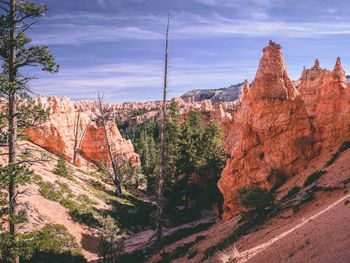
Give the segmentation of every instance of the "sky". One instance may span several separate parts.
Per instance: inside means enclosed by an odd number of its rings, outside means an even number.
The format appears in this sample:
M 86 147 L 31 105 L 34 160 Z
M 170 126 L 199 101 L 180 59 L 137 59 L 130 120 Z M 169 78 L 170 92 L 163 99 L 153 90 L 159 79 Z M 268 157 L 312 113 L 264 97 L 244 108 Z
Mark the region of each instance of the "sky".
M 347 0 L 159 0 L 42 0 L 48 5 L 49 11 L 30 32 L 34 44 L 48 45 L 61 67 L 60 73 L 54 74 L 43 73 L 38 69 L 30 69 L 38 78 L 31 83 L 34 94 L 68 96 L 75 100 L 96 99 L 98 92 L 103 93 L 107 102 L 144 101 L 161 99 L 163 82 L 165 34 L 168 13 L 170 14 L 169 85 L 169 97 L 177 97 L 191 89 L 204 88 L 219 88 L 242 82 L 244 79 L 253 80 L 263 49 L 270 39 L 281 44 L 290 77 L 297 80 L 304 66 L 311 67 L 316 57 L 320 59 L 321 67 L 333 68 L 337 56 L 341 57 L 345 70 L 350 70 L 350 6 Z

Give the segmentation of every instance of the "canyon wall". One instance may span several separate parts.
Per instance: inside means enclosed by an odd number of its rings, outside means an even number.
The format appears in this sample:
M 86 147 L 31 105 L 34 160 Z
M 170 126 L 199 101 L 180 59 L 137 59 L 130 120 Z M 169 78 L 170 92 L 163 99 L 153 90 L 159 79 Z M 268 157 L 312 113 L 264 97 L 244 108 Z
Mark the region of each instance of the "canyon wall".
M 75 137 L 75 127 L 78 127 L 78 144 L 80 144 L 80 150 L 78 155 L 77 166 L 84 160 L 87 160 L 96 163 L 103 161 L 109 163 L 108 153 L 103 126 L 98 120 L 98 110 L 96 102 L 74 102 L 66 98 L 48 97 L 50 98 L 40 97 L 35 101 L 45 109 L 49 109 L 48 118 L 46 122 L 38 127 L 32 128 L 26 131 L 30 141 L 39 146 L 57 155 L 63 155 L 67 161 L 73 161 Z M 113 118 L 108 124 L 108 135 L 114 157 L 122 157 L 127 159 L 134 164 L 139 162 L 139 156 L 134 152 L 134 148 L 130 140 L 126 140 L 121 136 Z
M 297 175 L 299 171 L 307 167 L 308 163 L 317 156 L 329 149 L 335 149 L 344 141 L 349 139 L 350 123 L 349 111 L 350 97 L 346 76 L 338 57 L 333 70 L 321 69 L 317 59 L 312 69 L 304 69 L 300 79 L 293 83 L 288 76 L 280 45 L 270 41 L 269 45 L 265 48 L 254 80 L 251 86 L 246 81 L 243 88 L 243 95 L 229 128 L 226 140 L 226 151 L 232 155 L 222 173 L 218 186 L 224 197 L 224 219 L 229 219 L 237 213 L 239 204 L 237 196 L 237 190 L 245 186 L 256 185 L 270 190 L 281 177 L 287 178 Z

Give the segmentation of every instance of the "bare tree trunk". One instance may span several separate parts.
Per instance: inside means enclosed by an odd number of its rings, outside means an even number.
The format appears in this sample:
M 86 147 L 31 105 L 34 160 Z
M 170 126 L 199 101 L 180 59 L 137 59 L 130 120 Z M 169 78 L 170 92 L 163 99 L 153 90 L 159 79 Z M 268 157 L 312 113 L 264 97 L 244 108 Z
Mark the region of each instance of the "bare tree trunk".
M 78 143 L 79 129 L 80 115 L 80 111 L 79 111 L 76 117 L 74 127 L 74 145 L 73 160 L 73 164 L 76 165 L 76 161 L 78 152 Z
M 114 175 L 113 181 L 115 185 L 115 192 L 116 196 L 121 196 L 122 194 L 121 183 L 119 177 L 118 165 L 117 162 L 113 156 L 110 144 L 109 142 L 107 124 L 106 125 L 105 115 L 105 111 L 103 107 L 102 100 L 101 96 L 98 93 L 98 100 L 100 113 L 101 115 L 102 123 L 104 130 L 106 144 L 108 153 L 112 165 L 113 173 L 113 177 Z
M 160 125 L 160 142 L 161 160 L 159 172 L 159 176 L 157 196 L 157 210 L 156 225 L 157 243 L 161 242 L 162 236 L 162 225 L 161 220 L 163 212 L 163 202 L 164 182 L 166 162 L 166 153 L 164 133 L 167 114 L 166 113 L 167 86 L 168 64 L 168 46 L 169 24 L 169 15 L 168 18 L 166 34 L 165 57 L 164 72 L 164 79 L 163 96 L 162 113 L 162 117 Z
M 10 53 L 10 57 L 8 67 L 8 77 L 9 81 L 10 89 L 8 100 L 9 104 L 8 114 L 9 120 L 9 129 L 8 142 L 9 146 L 8 150 L 9 176 L 9 184 L 8 188 L 9 196 L 9 213 L 10 219 L 9 224 L 10 234 L 13 239 L 15 239 L 18 231 L 18 227 L 15 222 L 15 219 L 18 214 L 17 207 L 16 199 L 15 178 L 15 166 L 17 163 L 17 127 L 18 129 L 17 120 L 17 87 L 16 78 L 17 74 L 16 65 L 16 52 L 17 52 L 15 40 L 16 38 L 16 17 L 15 10 L 16 0 L 10 0 L 10 17 L 11 21 L 10 36 L 10 40 L 12 47 Z M 12 263 L 19 263 L 19 257 L 16 257 Z

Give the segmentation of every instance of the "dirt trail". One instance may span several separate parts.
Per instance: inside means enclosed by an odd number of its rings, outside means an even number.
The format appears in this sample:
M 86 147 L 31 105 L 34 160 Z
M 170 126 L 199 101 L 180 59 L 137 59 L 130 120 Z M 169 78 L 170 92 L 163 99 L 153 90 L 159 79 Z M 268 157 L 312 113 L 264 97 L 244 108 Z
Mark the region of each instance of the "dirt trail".
M 268 241 L 260 245 L 242 252 L 240 252 L 239 257 L 235 260 L 238 260 L 234 262 L 241 263 L 242 263 L 246 262 L 260 253 L 278 241 L 292 233 L 303 226 L 317 218 L 323 214 L 327 212 L 345 200 L 349 198 L 350 198 L 350 194 L 344 196 L 333 203 L 324 209 L 312 216 L 306 219 L 303 218 L 301 223 L 298 224 L 292 228 L 271 239 Z

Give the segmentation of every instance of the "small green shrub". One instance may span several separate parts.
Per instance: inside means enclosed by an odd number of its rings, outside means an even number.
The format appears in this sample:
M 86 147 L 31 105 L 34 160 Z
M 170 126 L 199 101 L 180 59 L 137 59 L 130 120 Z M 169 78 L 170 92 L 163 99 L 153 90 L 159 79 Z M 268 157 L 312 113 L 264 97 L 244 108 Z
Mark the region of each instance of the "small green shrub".
M 67 167 L 66 162 L 62 154 L 58 159 L 57 164 L 55 168 L 54 173 L 60 176 L 68 178 L 69 176 L 69 172 Z
M 304 187 L 307 187 L 308 186 L 317 180 L 323 175 L 327 173 L 327 171 L 323 170 L 319 170 L 321 171 L 316 171 L 311 174 L 305 181 L 304 183 Z
M 300 192 L 301 188 L 297 186 L 293 187 L 293 188 L 289 190 L 287 194 L 281 198 L 281 202 L 284 202 L 293 198 Z
M 249 209 L 254 209 L 260 212 L 264 212 L 266 208 L 273 206 L 274 202 L 274 198 L 272 194 L 268 191 L 255 186 L 248 186 L 250 187 L 245 187 L 238 190 L 239 197 L 241 205 Z
M 272 169 L 270 174 L 268 178 L 268 181 L 272 183 L 273 183 L 273 187 L 270 189 L 270 193 L 275 193 L 286 181 L 288 177 L 284 172 L 278 169 Z
M 341 154 L 342 153 L 348 149 L 350 148 L 350 141 L 346 141 L 342 143 L 342 144 L 337 151 L 337 152 L 334 153 L 331 158 L 326 164 L 325 167 L 329 167 L 331 165 L 338 159 Z
M 52 182 L 42 181 L 38 184 L 40 189 L 39 190 L 41 194 L 43 197 L 52 201 L 59 202 L 63 197 L 61 192 L 57 191 L 57 190 Z

